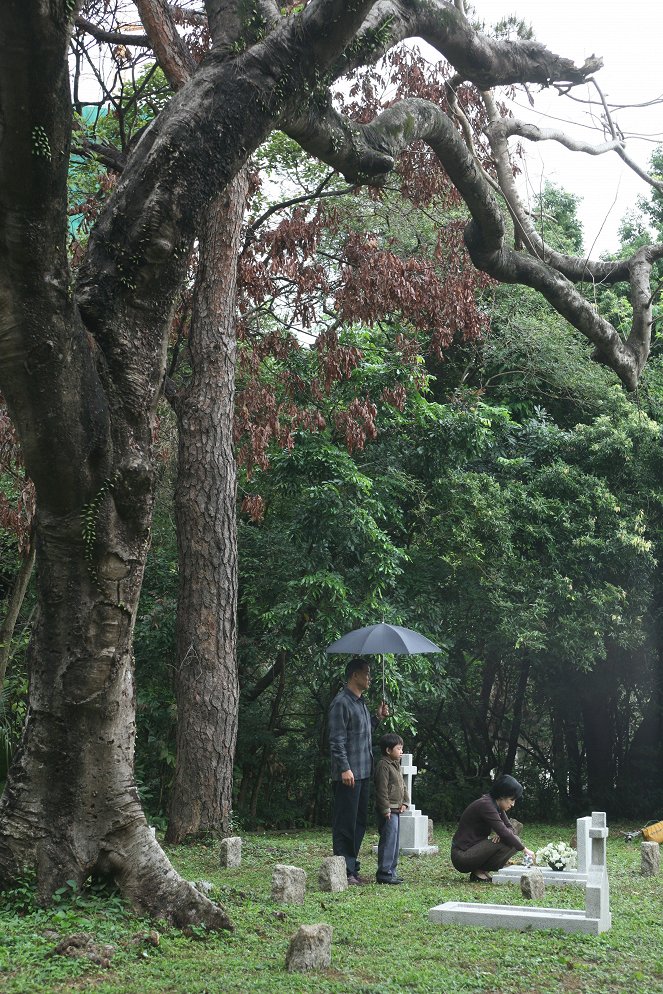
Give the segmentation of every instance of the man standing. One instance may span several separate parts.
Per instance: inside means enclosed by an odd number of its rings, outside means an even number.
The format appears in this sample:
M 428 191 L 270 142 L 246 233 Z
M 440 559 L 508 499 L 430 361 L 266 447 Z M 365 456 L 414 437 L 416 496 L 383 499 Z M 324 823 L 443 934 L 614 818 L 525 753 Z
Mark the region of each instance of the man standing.
M 370 665 L 363 657 L 355 657 L 347 664 L 345 672 L 346 684 L 333 700 L 329 709 L 329 736 L 331 756 L 331 773 L 333 788 L 333 816 L 332 827 L 333 853 L 345 857 L 349 885 L 355 885 L 365 882 L 359 876 L 360 863 L 358 857 L 367 822 L 370 787 L 373 769 L 372 732 L 382 718 L 388 717 L 389 711 L 384 700 L 380 705 L 375 716 L 371 716 L 362 695 L 370 685 Z

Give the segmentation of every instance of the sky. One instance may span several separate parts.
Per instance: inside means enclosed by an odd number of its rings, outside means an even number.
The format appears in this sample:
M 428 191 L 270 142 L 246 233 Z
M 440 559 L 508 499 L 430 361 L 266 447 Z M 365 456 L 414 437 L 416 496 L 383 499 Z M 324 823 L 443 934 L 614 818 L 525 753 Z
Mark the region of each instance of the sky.
M 605 66 L 595 76 L 610 104 L 643 103 L 662 96 L 661 45 L 663 37 L 663 3 L 659 0 L 632 0 L 631 4 L 605 0 L 473 0 L 478 16 L 490 25 L 512 12 L 533 26 L 535 38 L 553 51 L 580 64 L 590 55 L 602 56 Z M 618 248 L 618 227 L 625 213 L 636 206 L 638 196 L 648 197 L 651 189 L 620 161 L 615 152 L 594 157 L 572 152 L 549 142 L 529 143 L 523 192 L 536 193 L 545 178 L 582 197 L 578 212 L 583 225 L 585 249 L 593 255 Z M 613 116 L 625 135 L 648 135 L 647 140 L 628 137 L 626 150 L 645 169 L 657 144 L 663 144 L 663 103 L 649 108 L 615 110 Z M 535 106 L 530 108 L 524 93 L 513 108 L 514 114 L 545 127 L 565 127 L 563 122 L 572 116 L 582 124 L 592 124 L 585 107 L 559 96 L 554 90 L 532 89 Z M 578 125 L 571 134 L 599 144 L 604 140 L 600 133 Z M 573 93 L 586 98 L 590 88 L 577 86 Z

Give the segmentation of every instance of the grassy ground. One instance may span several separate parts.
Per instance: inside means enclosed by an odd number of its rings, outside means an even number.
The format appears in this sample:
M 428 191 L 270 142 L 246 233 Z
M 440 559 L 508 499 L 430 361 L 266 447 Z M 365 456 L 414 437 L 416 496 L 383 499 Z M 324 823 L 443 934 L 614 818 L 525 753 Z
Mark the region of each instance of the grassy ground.
M 625 844 L 612 827 L 608 847 L 613 928 L 598 937 L 552 932 L 515 932 L 429 924 L 427 914 L 431 907 L 448 899 L 522 904 L 519 888 L 473 885 L 454 871 L 448 858 L 450 832 L 436 828 L 440 856 L 402 859 L 400 869 L 406 882 L 398 888 L 372 885 L 333 894 L 317 891 L 317 872 L 323 857 L 330 854 L 329 832 L 306 832 L 245 835 L 241 868 L 219 869 L 217 846 L 175 847 L 168 854 L 186 878 L 213 882 L 213 897 L 225 905 L 236 926 L 234 933 L 189 935 L 131 917 L 117 897 L 95 893 L 64 895 L 54 911 L 29 909 L 29 893 L 0 898 L 0 991 L 4 994 L 42 994 L 46 992 L 94 992 L 98 994 L 378 994 L 422 994 L 468 992 L 476 994 L 608 994 L 663 993 L 663 878 L 642 878 L 639 874 L 639 843 Z M 288 974 L 283 967 L 289 939 L 300 924 L 320 922 L 333 925 L 332 968 L 312 974 Z M 271 868 L 279 861 L 305 868 L 309 885 L 304 906 L 277 906 L 270 900 Z M 92 936 L 100 963 L 52 953 L 65 937 L 81 933 Z M 559 839 L 570 842 L 572 828 L 528 826 L 523 834 L 532 849 Z M 549 888 L 542 904 L 549 906 L 583 907 L 581 888 Z M 376 868 L 368 837 L 361 873 L 372 877 Z

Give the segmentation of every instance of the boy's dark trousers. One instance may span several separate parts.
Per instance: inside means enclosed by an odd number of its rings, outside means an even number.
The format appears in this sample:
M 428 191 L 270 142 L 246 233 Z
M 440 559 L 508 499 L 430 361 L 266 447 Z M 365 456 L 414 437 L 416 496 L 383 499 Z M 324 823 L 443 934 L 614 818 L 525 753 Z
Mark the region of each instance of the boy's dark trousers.
M 364 836 L 367 823 L 370 787 L 371 783 L 370 778 L 355 780 L 354 787 L 347 787 L 340 781 L 333 781 L 333 797 L 334 801 L 332 829 L 333 853 L 345 857 L 347 876 L 355 876 L 359 873 L 360 865 L 358 856 Z
M 387 880 L 395 877 L 399 853 L 399 839 L 400 817 L 399 813 L 392 811 L 389 818 L 378 813 L 378 825 L 380 837 L 378 847 L 378 866 L 376 880 Z

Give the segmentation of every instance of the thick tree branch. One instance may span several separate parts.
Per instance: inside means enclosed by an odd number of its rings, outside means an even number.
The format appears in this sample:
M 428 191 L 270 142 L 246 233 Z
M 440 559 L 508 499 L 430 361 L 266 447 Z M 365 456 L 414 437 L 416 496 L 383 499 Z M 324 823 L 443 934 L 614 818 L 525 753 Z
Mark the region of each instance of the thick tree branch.
M 238 5 L 236 0 L 205 0 L 205 4 L 211 37 L 215 48 L 230 49 L 239 43 L 244 47 L 250 46 L 274 28 L 282 18 L 278 5 L 272 0 L 254 0 L 252 4 Z
M 556 310 L 593 342 L 602 361 L 611 366 L 629 389 L 634 389 L 649 352 L 651 329 L 651 293 L 648 276 L 653 260 L 663 257 L 663 245 L 643 247 L 631 259 L 616 263 L 590 263 L 558 256 L 571 270 L 577 262 L 579 279 L 591 279 L 592 272 L 606 281 L 629 280 L 635 317 L 627 343 L 562 273 L 543 259 L 509 249 L 506 244 L 504 221 L 498 204 L 480 168 L 448 116 L 432 103 L 418 99 L 408 99 L 385 111 L 369 124 L 362 126 L 348 122 L 329 108 L 319 117 L 317 130 L 312 114 L 305 123 L 297 121 L 287 132 L 306 148 L 342 172 L 349 181 L 362 181 L 372 166 L 377 183 L 382 183 L 388 170 L 402 150 L 416 140 L 423 140 L 432 148 L 468 206 L 472 219 L 466 230 L 465 240 L 472 259 L 476 266 L 502 282 L 523 284 L 540 291 Z
M 63 8 L 60 19 L 46 4 L 0 4 L 0 386 L 21 440 L 26 466 L 44 510 L 64 512 L 81 506 L 98 471 L 105 475 L 105 453 L 108 440 L 107 412 L 95 367 L 95 360 L 71 298 L 66 250 L 67 186 L 71 117 L 67 63 L 69 28 Z M 79 465 L 82 452 L 86 453 L 85 465 Z M 69 426 L 65 433 L 60 429 L 63 421 Z
M 615 282 L 629 279 L 628 261 L 620 263 L 598 261 L 569 256 L 551 249 L 539 235 L 521 201 L 517 188 L 509 155 L 507 136 L 509 132 L 508 120 L 501 116 L 492 94 L 486 92 L 482 94 L 489 120 L 486 130 L 490 143 L 500 188 L 512 216 L 517 234 L 530 253 L 544 261 L 573 282 Z
M 171 15 L 169 4 L 164 0 L 134 0 L 141 20 L 146 30 L 150 45 L 162 69 L 173 89 L 179 88 L 190 78 L 195 68 L 195 63 L 189 51 L 177 31 L 174 20 Z
M 360 30 L 338 65 L 338 74 L 346 73 L 360 66 L 375 62 L 397 43 L 408 38 L 420 37 L 437 49 L 455 68 L 462 79 L 468 80 L 485 89 L 495 86 L 529 82 L 547 86 L 557 82 L 580 83 L 601 67 L 603 61 L 593 56 L 580 66 L 551 52 L 542 43 L 521 39 L 510 41 L 490 38 L 476 31 L 458 7 L 446 0 L 380 0 L 372 8 Z

